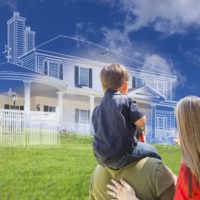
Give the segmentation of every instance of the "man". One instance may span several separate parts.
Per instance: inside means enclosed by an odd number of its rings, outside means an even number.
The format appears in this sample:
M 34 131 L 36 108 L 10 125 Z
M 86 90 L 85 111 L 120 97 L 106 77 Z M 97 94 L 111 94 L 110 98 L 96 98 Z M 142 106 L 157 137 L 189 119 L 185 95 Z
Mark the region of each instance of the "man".
M 146 157 L 140 160 L 134 162 L 122 168 L 115 170 L 97 165 L 92 176 L 89 194 L 89 200 L 104 200 L 113 199 L 105 192 L 109 189 L 105 186 L 111 183 L 111 179 L 119 180 L 123 178 L 128 183 L 133 187 L 136 193 L 137 198 L 141 200 L 172 200 L 175 192 L 176 177 L 159 159 Z

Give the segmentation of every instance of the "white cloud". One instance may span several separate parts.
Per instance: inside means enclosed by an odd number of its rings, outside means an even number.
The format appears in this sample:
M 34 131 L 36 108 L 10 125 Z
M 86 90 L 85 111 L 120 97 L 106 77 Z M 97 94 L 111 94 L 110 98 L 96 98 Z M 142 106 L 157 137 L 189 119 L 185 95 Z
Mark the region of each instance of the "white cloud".
M 156 71 L 158 70 L 170 73 L 173 73 L 173 62 L 169 60 L 168 61 L 164 58 L 157 54 L 154 54 L 150 55 L 145 55 L 145 59 L 144 63 L 142 67 L 144 69 L 156 70 Z
M 0 7 L 7 6 L 13 11 L 17 10 L 17 1 L 15 0 L 0 0 Z
M 185 54 L 186 59 L 190 62 L 194 64 L 192 65 L 198 66 L 196 67 L 200 67 L 200 50 L 195 48 L 196 49 L 194 49 L 191 51 L 186 51 Z
M 126 23 L 125 21 L 127 32 L 134 31 L 146 26 L 151 26 L 157 31 L 166 33 L 171 34 L 179 32 L 184 32 L 185 28 L 189 27 L 191 25 L 195 25 L 200 26 L 200 0 L 163 0 L 165 1 L 157 0 L 139 0 L 141 1 L 135 0 L 120 0 L 121 7 L 126 15 Z
M 86 22 L 80 22 L 76 24 L 76 32 L 79 33 L 83 33 L 84 32 L 86 34 L 91 33 L 89 34 L 94 34 L 95 36 L 96 32 L 94 28 L 93 29 L 93 24 L 90 22 L 84 23 Z
M 176 87 L 181 87 L 185 85 L 186 79 L 185 75 L 184 75 L 174 67 L 174 62 L 173 64 L 172 60 L 168 60 L 165 58 L 157 54 L 155 54 L 147 55 L 149 54 L 145 55 L 145 60 L 143 66 L 142 64 L 142 69 L 145 70 L 158 71 L 162 76 L 162 72 L 169 72 L 167 73 L 172 74 L 176 76 L 177 76 L 177 80 L 176 85 L 173 86 Z

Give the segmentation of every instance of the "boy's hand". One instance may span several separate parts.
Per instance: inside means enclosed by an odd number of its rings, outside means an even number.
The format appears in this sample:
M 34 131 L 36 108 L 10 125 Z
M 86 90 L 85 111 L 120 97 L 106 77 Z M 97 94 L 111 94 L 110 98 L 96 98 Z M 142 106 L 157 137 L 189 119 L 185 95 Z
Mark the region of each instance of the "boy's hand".
M 137 130 L 136 137 L 140 143 L 141 142 L 146 143 L 145 132 L 145 128 L 143 127 L 138 129 Z
M 144 134 L 142 132 L 139 136 L 138 141 L 144 143 L 146 143 L 146 139 Z
M 144 127 L 145 127 L 146 121 L 146 116 L 144 116 L 139 119 L 134 123 L 135 125 L 138 129 Z

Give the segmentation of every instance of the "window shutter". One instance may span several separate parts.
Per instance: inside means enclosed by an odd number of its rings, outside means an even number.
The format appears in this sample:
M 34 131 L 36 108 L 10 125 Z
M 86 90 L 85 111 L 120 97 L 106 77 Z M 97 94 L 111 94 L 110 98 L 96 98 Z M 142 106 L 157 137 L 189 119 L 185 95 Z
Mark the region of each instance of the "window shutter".
M 133 75 L 132 80 L 132 88 L 136 88 L 136 79 Z
M 93 69 L 89 68 L 89 88 L 92 88 L 92 70 Z
M 75 123 L 79 123 L 79 109 L 75 109 Z
M 90 123 L 90 110 L 88 110 L 88 123 Z
M 77 66 L 75 66 L 74 75 L 76 76 L 74 78 L 75 82 L 75 86 L 78 87 L 79 85 L 78 81 L 79 73 L 79 67 Z
M 63 64 L 60 64 L 59 77 L 59 79 L 63 80 Z
M 48 75 L 48 64 L 46 60 L 44 63 L 44 74 L 47 75 Z

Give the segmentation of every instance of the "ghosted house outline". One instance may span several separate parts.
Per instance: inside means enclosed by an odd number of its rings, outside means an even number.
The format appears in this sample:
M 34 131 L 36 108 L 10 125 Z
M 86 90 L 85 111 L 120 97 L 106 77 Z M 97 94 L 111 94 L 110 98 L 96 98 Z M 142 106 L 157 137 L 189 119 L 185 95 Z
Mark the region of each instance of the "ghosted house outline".
M 29 111 L 36 111 L 39 104 L 40 106 L 40 112 L 53 112 L 57 111 L 60 125 L 63 129 L 67 130 L 71 127 L 85 125 L 89 125 L 92 112 L 95 106 L 99 104 L 103 96 L 99 75 L 102 68 L 112 62 L 117 62 L 122 63 L 128 68 L 130 77 L 129 84 L 129 91 L 128 95 L 136 100 L 139 105 L 145 112 L 147 116 L 147 142 L 170 143 L 175 136 L 175 126 L 174 107 L 176 103 L 172 98 L 173 86 L 176 82 L 176 76 L 167 72 L 156 70 L 143 70 L 132 65 L 130 60 L 123 62 L 120 56 L 112 51 L 92 42 L 84 41 L 66 36 L 60 35 L 46 42 L 35 47 L 35 32 L 31 31 L 30 27 L 25 26 L 25 18 L 20 16 L 18 12 L 14 12 L 13 17 L 7 22 L 8 30 L 7 55 L 8 63 L 1 64 L 0 66 L 4 67 L 15 66 L 16 74 L 19 67 L 35 73 L 35 76 L 27 82 L 25 77 L 24 80 L 25 85 L 24 94 L 18 102 L 20 109 L 20 104 L 24 104 L 24 110 Z M 35 81 L 38 76 L 43 77 L 45 81 L 39 82 Z M 1 106 L 7 109 L 11 107 L 4 102 Z M 0 77 L 3 77 L 2 72 L 0 67 Z M 20 40 L 24 45 L 18 45 Z M 15 75 L 11 78 L 15 79 Z

